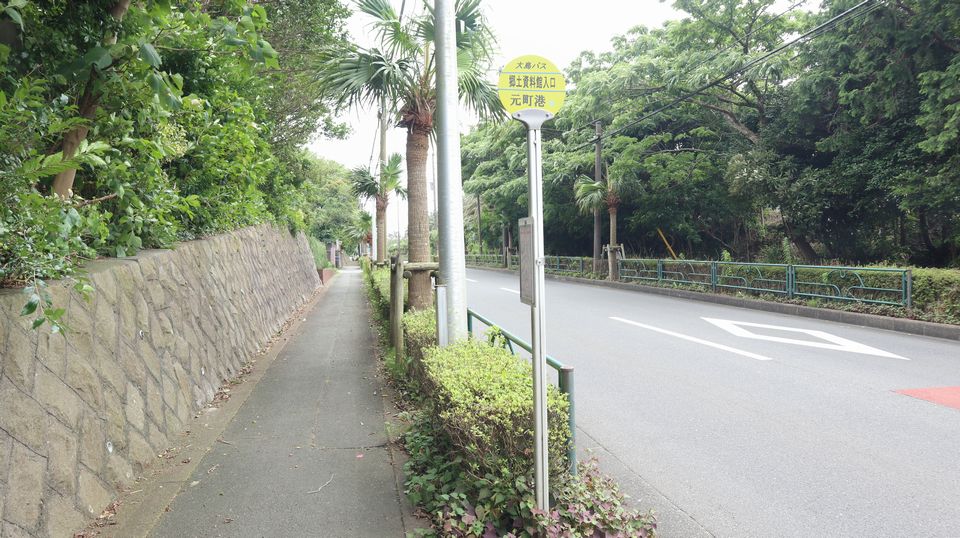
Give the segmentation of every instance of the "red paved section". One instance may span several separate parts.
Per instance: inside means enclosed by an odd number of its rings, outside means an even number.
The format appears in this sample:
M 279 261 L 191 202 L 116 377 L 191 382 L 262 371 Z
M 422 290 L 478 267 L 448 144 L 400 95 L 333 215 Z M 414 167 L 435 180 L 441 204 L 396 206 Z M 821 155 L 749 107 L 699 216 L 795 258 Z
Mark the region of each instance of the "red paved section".
M 941 405 L 957 409 L 960 409 L 960 387 L 938 387 L 936 388 L 908 389 L 896 391 L 897 393 L 932 402 Z

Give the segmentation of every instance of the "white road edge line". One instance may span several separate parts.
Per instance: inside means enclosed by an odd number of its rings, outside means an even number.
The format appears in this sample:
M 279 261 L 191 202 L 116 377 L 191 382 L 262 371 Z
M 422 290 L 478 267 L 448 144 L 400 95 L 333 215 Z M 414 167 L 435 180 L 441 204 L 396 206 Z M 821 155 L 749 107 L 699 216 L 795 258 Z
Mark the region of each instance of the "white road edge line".
M 478 283 L 478 281 L 473 279 L 467 278 L 465 278 L 466 281 L 474 283 Z
M 722 350 L 761 361 L 768 361 L 773 360 L 772 358 L 713 342 L 675 332 L 649 325 L 617 317 L 610 317 L 609 319 L 617 321 L 638 327 L 692 342 Z
M 501 287 L 500 289 L 504 291 L 516 294 L 520 295 L 519 294 L 521 293 L 517 290 L 515 290 L 507 288 Z

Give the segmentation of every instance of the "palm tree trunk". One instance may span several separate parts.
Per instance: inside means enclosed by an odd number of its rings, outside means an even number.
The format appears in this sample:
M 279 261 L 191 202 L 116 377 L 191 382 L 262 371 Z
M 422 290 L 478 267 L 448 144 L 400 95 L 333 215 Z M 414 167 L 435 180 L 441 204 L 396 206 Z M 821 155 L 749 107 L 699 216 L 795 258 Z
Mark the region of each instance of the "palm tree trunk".
M 608 207 L 609 216 L 610 230 L 610 246 L 613 247 L 618 245 L 617 238 L 617 213 L 618 209 L 616 206 Z
M 386 196 L 382 198 L 378 197 L 376 201 L 376 217 L 377 239 L 377 261 L 382 262 L 386 260 L 387 230 L 386 226 L 388 199 Z
M 408 245 L 410 262 L 431 262 L 426 169 L 429 131 L 412 124 L 408 129 L 406 148 L 408 187 Z M 432 303 L 431 279 L 428 272 L 416 272 L 411 275 L 409 283 L 409 299 L 411 310 L 429 308 Z

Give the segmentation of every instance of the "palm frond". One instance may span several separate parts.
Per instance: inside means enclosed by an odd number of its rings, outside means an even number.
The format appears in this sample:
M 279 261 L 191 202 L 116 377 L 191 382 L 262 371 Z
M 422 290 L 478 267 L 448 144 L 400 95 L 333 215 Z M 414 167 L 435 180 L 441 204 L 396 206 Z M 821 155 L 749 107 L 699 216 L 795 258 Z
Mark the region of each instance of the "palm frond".
M 356 167 L 350 171 L 351 189 L 354 195 L 364 199 L 375 199 L 380 193 L 379 183 L 372 173 L 369 168 L 363 167 Z
M 584 213 L 591 213 L 596 209 L 605 207 L 607 196 L 607 185 L 601 181 L 596 181 L 586 176 L 582 176 L 575 182 L 575 197 L 578 208 Z
M 404 199 L 406 198 L 406 189 L 402 186 L 400 178 L 402 171 L 402 157 L 399 153 L 395 153 L 390 156 L 381 173 L 379 189 L 380 194 L 385 197 L 392 192 Z
M 395 57 L 378 49 L 352 48 L 329 58 L 320 66 L 319 82 L 323 92 L 329 96 L 339 107 L 365 106 L 379 103 L 383 97 L 389 102 L 396 102 L 402 87 L 408 85 L 409 70 L 409 60 Z
M 400 55 L 408 55 L 416 51 L 418 46 L 416 34 L 415 25 L 404 25 L 389 0 L 357 0 L 358 10 L 370 16 L 373 20 L 371 25 L 375 28 L 378 40 L 393 54 Z
M 461 102 L 474 111 L 484 120 L 497 120 L 504 118 L 504 110 L 494 86 L 486 79 L 485 72 L 472 54 L 464 52 L 457 55 L 458 69 L 458 90 Z

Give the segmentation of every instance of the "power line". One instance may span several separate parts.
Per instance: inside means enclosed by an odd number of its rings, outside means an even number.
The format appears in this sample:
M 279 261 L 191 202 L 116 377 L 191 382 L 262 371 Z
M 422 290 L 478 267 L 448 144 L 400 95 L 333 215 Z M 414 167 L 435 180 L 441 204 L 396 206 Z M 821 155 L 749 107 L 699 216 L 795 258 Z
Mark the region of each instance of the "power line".
M 378 129 L 374 134 L 371 149 L 370 156 L 368 162 L 368 170 L 372 169 L 377 140 L 380 134 Z M 378 171 L 379 174 L 379 168 Z
M 578 151 L 603 139 L 616 135 L 697 95 L 730 79 L 737 75 L 745 72 L 789 48 L 801 42 L 814 38 L 838 25 L 842 21 L 858 16 L 865 16 L 881 6 L 882 2 L 875 0 L 863 0 L 862 2 L 812 29 L 739 67 L 728 72 L 721 77 L 701 86 L 674 99 L 668 103 L 619 128 L 609 132 L 569 151 Z
M 740 38 L 745 41 L 757 33 L 768 27 L 778 20 L 808 1 L 809 0 L 799 0 L 783 11 L 773 16 L 763 24 L 749 31 Z M 679 79 L 684 79 L 697 69 L 706 64 L 713 61 L 721 55 L 736 47 L 741 46 L 741 44 L 736 42 L 737 38 L 734 35 L 734 42 L 717 51 L 710 57 L 685 70 Z M 588 123 L 569 129 L 573 131 L 577 131 L 588 128 L 593 128 L 594 124 L 601 118 L 595 118 Z

